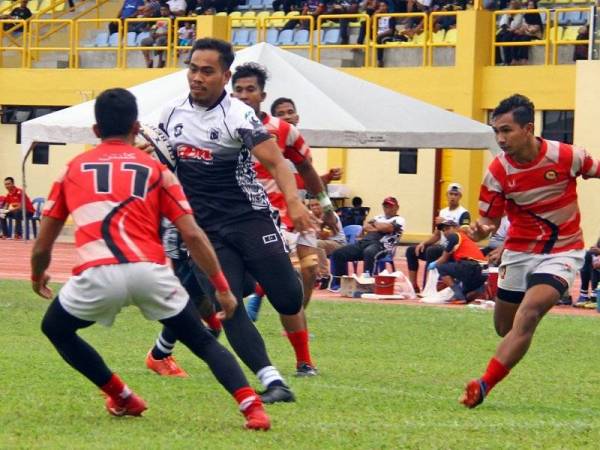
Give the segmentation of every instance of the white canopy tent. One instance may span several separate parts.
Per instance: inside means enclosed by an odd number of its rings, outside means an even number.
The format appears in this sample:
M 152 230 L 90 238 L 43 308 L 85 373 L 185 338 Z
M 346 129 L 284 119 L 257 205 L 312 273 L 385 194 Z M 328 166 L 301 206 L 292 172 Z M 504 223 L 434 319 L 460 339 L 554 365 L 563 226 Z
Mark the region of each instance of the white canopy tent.
M 236 53 L 234 66 L 251 61 L 259 63 L 266 67 L 270 76 L 266 89 L 268 96 L 265 105 L 280 97 L 293 97 L 301 114 L 300 130 L 311 147 L 382 148 L 453 148 L 497 150 L 492 130 L 489 126 L 403 95 L 265 43 L 260 43 Z M 91 130 L 94 120 L 92 100 L 23 123 L 21 129 L 22 153 L 25 158 L 33 142 L 93 144 L 97 142 Z M 155 125 L 165 102 L 187 93 L 186 70 L 171 74 L 136 86 L 129 89 L 137 98 L 141 121 Z

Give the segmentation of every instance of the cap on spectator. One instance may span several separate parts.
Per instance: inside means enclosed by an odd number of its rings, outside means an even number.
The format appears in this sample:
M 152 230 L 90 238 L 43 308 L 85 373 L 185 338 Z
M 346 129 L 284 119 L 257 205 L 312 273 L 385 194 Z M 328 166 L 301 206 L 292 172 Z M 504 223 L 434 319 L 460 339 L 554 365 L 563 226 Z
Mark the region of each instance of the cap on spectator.
M 463 190 L 462 186 L 458 183 L 451 183 L 448 185 L 447 192 L 456 192 L 462 194 Z
M 399 206 L 398 202 L 396 198 L 392 196 L 388 196 L 390 197 L 386 197 L 383 201 L 382 204 L 388 206 Z
M 458 227 L 459 225 L 457 222 L 451 219 L 447 219 L 442 222 L 438 224 L 437 224 L 436 228 L 439 230 L 443 230 L 446 227 Z

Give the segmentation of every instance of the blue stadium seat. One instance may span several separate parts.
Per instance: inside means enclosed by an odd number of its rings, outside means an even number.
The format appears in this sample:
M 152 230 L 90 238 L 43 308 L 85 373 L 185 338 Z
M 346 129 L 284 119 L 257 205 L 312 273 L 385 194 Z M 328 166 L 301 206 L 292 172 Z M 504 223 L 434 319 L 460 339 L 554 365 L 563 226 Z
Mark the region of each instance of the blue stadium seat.
M 245 46 L 249 45 L 249 38 L 250 30 L 248 29 L 243 28 L 241 29 L 235 30 L 233 35 L 232 42 L 233 45 L 241 45 Z
M 142 32 L 137 35 L 135 46 L 141 46 L 141 43 L 142 41 L 150 36 L 150 33 L 146 31 Z
M 558 18 L 558 22 L 560 26 L 564 26 L 581 24 L 581 12 L 577 11 L 568 11 L 559 13 Z
M 119 33 L 114 33 L 110 35 L 108 41 L 108 46 L 113 47 L 118 47 L 119 45 Z
M 108 33 L 106 32 L 100 32 L 96 37 L 94 41 L 94 45 L 97 47 L 106 47 L 108 44 Z
M 341 41 L 340 32 L 339 28 L 331 28 L 326 31 L 323 40 L 323 44 L 327 44 L 334 45 L 339 44 Z
M 251 29 L 249 33 L 248 41 L 248 45 L 252 45 L 256 44 L 257 40 L 257 30 L 255 29 Z
M 243 11 L 251 9 L 249 3 L 245 3 L 237 6 L 237 10 L 239 11 Z
M 128 47 L 132 47 L 137 46 L 137 40 L 136 42 L 137 36 L 138 35 L 134 32 L 128 32 L 127 35 L 127 45 Z
M 268 28 L 266 34 L 266 42 L 272 45 L 277 45 L 279 30 L 275 28 Z
M 273 8 L 273 0 L 264 0 L 264 1 L 263 5 L 264 9 L 268 9 L 272 10 Z
M 278 38 L 277 45 L 294 45 L 293 40 L 293 36 L 294 30 L 285 29 L 287 30 L 282 30 Z
M 259 10 L 263 9 L 264 7 L 263 0 L 249 0 L 248 4 L 250 9 Z
M 293 40 L 295 45 L 305 45 L 309 44 L 309 31 L 304 29 L 300 29 L 295 32 Z

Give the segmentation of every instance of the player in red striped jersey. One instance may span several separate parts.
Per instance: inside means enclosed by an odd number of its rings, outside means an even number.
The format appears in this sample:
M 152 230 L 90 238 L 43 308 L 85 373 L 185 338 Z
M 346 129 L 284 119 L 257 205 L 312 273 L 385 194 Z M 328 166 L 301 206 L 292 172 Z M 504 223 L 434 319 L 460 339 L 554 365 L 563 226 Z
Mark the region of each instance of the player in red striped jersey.
M 334 229 L 338 228 L 334 211 L 321 179 L 312 164 L 310 150 L 297 128 L 287 122 L 271 116 L 260 110 L 260 106 L 266 95 L 264 88 L 267 78 L 266 72 L 262 66 L 254 63 L 248 63 L 237 67 L 232 77 L 233 96 L 244 102 L 253 109 L 267 130 L 272 135 L 281 151 L 296 175 L 296 180 L 299 189 L 303 187 L 322 201 L 326 213 L 323 219 Z M 287 205 L 284 197 L 272 176 L 259 161 L 255 161 L 254 169 L 269 198 L 271 205 L 279 212 L 285 235 L 292 250 L 292 254 L 297 253 L 296 269 L 300 269 L 303 279 L 304 297 L 303 306 L 306 307 L 310 299 L 315 282 L 318 263 L 316 233 L 312 231 L 308 233 L 294 233 L 293 223 L 287 214 Z M 302 376 L 316 374 L 310 357 L 307 326 L 304 308 L 294 316 L 280 315 L 282 324 L 296 353 L 297 365 L 297 375 Z M 248 306 L 249 314 L 253 311 Z
M 534 137 L 534 105 L 526 97 L 516 94 L 502 101 L 492 114 L 492 123 L 501 152 L 490 164 L 480 190 L 480 218 L 471 228 L 471 237 L 480 241 L 497 228 L 505 211 L 510 222 L 499 271 L 498 291 L 494 316 L 496 332 L 503 337 L 483 376 L 468 383 L 460 402 L 472 409 L 480 404 L 492 388 L 508 374 L 527 352 L 538 324 L 542 318 L 570 288 L 584 260 L 584 250 L 576 190 L 576 177 L 600 178 L 600 161 L 591 157 L 585 150 L 563 143 Z
M 50 299 L 52 295 L 46 270 L 50 263 L 52 247 L 70 213 L 76 225 L 75 235 L 78 263 L 73 270 L 74 275 L 64 286 L 49 307 L 42 322 L 42 330 L 68 364 L 84 375 L 106 394 L 106 407 L 110 414 L 140 416 L 146 408 L 145 402 L 131 391 L 118 376 L 109 369 L 96 351 L 77 335 L 77 331 L 98 322 L 110 327 L 121 308 L 133 304 L 138 307 L 146 318 L 159 321 L 176 332 L 178 338 L 207 363 L 217 379 L 239 403 L 240 410 L 246 418 L 246 428 L 267 430 L 271 427 L 260 398 L 249 385 L 235 358 L 202 325 L 187 294 L 169 267 L 159 237 L 160 216 L 168 218 L 179 230 L 194 260 L 208 275 L 217 292 L 216 296 L 223 309 L 221 318 L 230 318 L 236 309 L 237 303 L 222 272 L 214 250 L 205 234 L 195 222 L 189 204 L 177 179 L 166 167 L 132 145 L 139 128 L 135 96 L 123 89 L 109 89 L 96 99 L 94 132 L 102 141 L 99 146 L 74 158 L 53 186 L 44 210 L 40 233 L 32 252 L 32 288 L 42 297 Z

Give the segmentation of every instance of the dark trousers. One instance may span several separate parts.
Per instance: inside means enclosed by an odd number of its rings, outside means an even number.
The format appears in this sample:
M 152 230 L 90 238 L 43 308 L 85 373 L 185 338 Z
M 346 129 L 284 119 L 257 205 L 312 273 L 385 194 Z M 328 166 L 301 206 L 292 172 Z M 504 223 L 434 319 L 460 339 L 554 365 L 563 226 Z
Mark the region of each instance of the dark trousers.
M 382 244 L 378 241 L 368 240 L 361 240 L 354 244 L 344 246 L 334 251 L 331 255 L 333 263 L 333 276 L 340 277 L 347 274 L 347 262 L 352 261 L 358 261 L 362 260 L 364 263 L 364 271 L 366 272 L 373 273 L 374 262 L 376 255 L 384 249 Z
M 78 330 L 91 326 L 94 322 L 78 319 L 67 312 L 61 305 L 57 297 L 50 305 L 42 321 L 41 328 L 63 359 L 72 367 L 81 373 L 97 386 L 102 387 L 109 381 L 113 374 L 96 350 L 83 339 L 76 334 Z M 161 321 L 161 323 L 176 333 L 177 338 L 181 341 L 197 356 L 205 361 L 219 382 L 232 394 L 239 389 L 248 385 L 246 378 L 233 355 L 224 347 L 209 333 L 200 320 L 192 305 L 189 301 L 185 308 L 175 316 Z
M 6 218 L 0 220 L 0 225 L 2 229 L 2 232 L 5 237 L 9 237 L 8 224 L 8 220 L 14 219 L 16 224 L 15 227 L 15 236 L 22 237 L 23 233 L 22 214 L 22 209 L 17 209 L 19 210 L 14 210 L 6 214 Z M 30 219 L 33 217 L 33 213 L 27 211 L 27 218 Z
M 580 272 L 581 280 L 581 288 L 580 288 L 582 292 L 587 292 L 590 287 L 593 291 L 597 288 L 600 276 L 600 274 L 597 270 L 593 268 L 592 263 L 593 255 L 587 250 L 585 256 L 584 264 Z
M 462 291 L 466 294 L 479 289 L 484 285 L 486 278 L 482 273 L 481 265 L 474 261 L 453 261 L 437 265 L 437 269 L 440 277 L 449 276 L 454 279 L 454 281 L 462 284 Z

